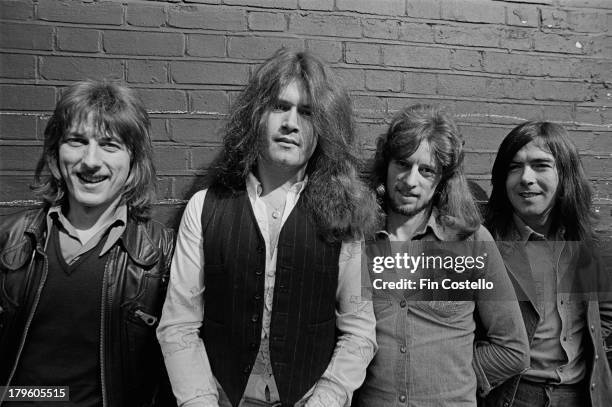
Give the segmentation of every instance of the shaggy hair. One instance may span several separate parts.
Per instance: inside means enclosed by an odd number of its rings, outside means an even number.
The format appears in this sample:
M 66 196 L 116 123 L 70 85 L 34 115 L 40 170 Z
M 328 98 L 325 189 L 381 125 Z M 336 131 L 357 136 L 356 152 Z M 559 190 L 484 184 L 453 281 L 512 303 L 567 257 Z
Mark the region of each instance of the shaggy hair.
M 558 172 L 559 180 L 556 202 L 551 212 L 551 235 L 564 229 L 564 239 L 570 240 L 592 241 L 595 236 L 593 229 L 593 214 L 591 210 L 591 203 L 592 191 L 583 169 L 577 149 L 569 138 L 566 130 L 560 125 L 549 122 L 528 121 L 516 127 L 505 137 L 500 146 L 492 170 L 492 193 L 487 205 L 485 217 L 487 226 L 496 239 L 501 239 L 508 236 L 513 226 L 512 214 L 513 208 L 507 195 L 506 182 L 511 162 L 518 151 L 530 142 L 534 142 L 546 151 L 550 152 L 555 159 L 555 165 Z
M 212 169 L 212 185 L 220 185 L 235 191 L 243 188 L 248 174 L 254 170 L 262 150 L 265 127 L 265 114 L 273 108 L 281 91 L 293 81 L 298 81 L 307 94 L 311 110 L 310 120 L 317 139 L 317 145 L 306 167 L 308 182 L 301 196 L 309 215 L 326 239 L 334 241 L 360 237 L 373 231 L 377 222 L 377 206 L 374 196 L 359 178 L 358 166 L 359 162 L 354 153 L 353 146 L 355 138 L 352 107 L 347 93 L 337 85 L 337 81 L 318 58 L 307 52 L 295 52 L 282 48 L 259 67 L 232 107 L 223 140 L 223 148 Z
M 130 215 L 136 218 L 147 218 L 155 198 L 155 172 L 150 134 L 150 121 L 143 104 L 133 91 L 123 86 L 111 83 L 94 81 L 85 81 L 73 84 L 63 93 L 45 129 L 43 152 L 36 169 L 33 191 L 49 205 L 66 204 L 67 189 L 58 167 L 59 148 L 66 133 L 75 124 L 86 123 L 90 117 L 99 134 L 112 133 L 117 135 L 126 146 L 130 155 L 130 175 L 122 191 L 121 203 L 125 203 L 130 208 Z
M 465 236 L 474 232 L 480 226 L 481 218 L 463 173 L 462 165 L 464 157 L 462 136 L 453 120 L 437 107 L 426 105 L 412 105 L 404 108 L 394 116 L 386 134 L 381 135 L 378 140 L 371 176 L 371 185 L 378 193 L 382 205 L 386 208 L 387 195 L 385 189 L 388 167 L 391 160 L 400 160 L 408 158 L 417 150 L 422 142 L 428 143 L 441 178 L 437 186 L 431 204 L 438 209 L 439 221 L 442 225 L 454 230 L 454 234 Z

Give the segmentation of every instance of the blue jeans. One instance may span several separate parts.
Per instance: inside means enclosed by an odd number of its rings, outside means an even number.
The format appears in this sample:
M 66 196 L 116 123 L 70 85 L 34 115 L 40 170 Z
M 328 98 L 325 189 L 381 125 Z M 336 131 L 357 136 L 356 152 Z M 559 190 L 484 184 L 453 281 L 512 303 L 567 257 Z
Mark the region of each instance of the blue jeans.
M 513 407 L 581 407 L 588 406 L 589 402 L 586 388 L 583 384 L 554 386 L 556 385 L 540 384 L 521 380 L 514 399 Z

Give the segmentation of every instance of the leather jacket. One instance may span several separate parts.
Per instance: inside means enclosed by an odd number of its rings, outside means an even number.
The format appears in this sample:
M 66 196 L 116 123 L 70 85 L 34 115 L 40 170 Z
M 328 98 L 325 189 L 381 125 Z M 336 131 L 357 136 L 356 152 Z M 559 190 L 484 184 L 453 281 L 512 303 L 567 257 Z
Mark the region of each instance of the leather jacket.
M 155 336 L 155 329 L 160 316 L 167 286 L 174 241 L 174 232 L 153 221 L 138 222 L 129 217 L 123 234 L 110 250 L 104 271 L 101 296 L 100 335 L 100 378 L 102 391 L 103 405 L 111 407 L 166 405 L 173 403 L 160 349 Z M 14 374 L 48 273 L 47 257 L 44 250 L 46 238 L 46 208 L 18 214 L 0 226 L 0 385 L 9 385 Z

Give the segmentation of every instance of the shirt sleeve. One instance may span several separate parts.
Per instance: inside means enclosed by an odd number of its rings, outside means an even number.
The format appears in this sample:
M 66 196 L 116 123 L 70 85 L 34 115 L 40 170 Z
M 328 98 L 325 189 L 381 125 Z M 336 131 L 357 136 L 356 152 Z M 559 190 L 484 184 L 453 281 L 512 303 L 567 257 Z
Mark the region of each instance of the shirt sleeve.
M 475 347 L 473 365 L 477 376 L 479 394 L 484 397 L 492 389 L 510 377 L 520 373 L 529 367 L 529 348 L 527 335 L 515 292 L 506 270 L 503 260 L 489 232 L 483 226 L 475 235 L 481 253 L 486 253 L 487 259 L 487 265 L 484 276 L 487 282 L 492 282 L 494 288 L 490 290 L 480 290 L 477 295 L 478 328 L 479 334 L 475 343 Z
M 179 406 L 197 406 L 206 407 L 218 405 L 218 391 L 203 341 L 199 336 L 199 329 L 202 324 L 203 314 L 203 298 L 204 286 L 203 271 L 204 261 L 201 216 L 206 189 L 195 194 L 188 202 L 181 221 L 174 254 L 171 265 L 170 280 L 160 322 L 157 331 L 157 336 L 159 340 L 173 391 Z
M 338 285 L 336 295 L 336 326 L 340 334 L 338 338 L 332 358 L 325 372 L 315 386 L 312 394 L 305 406 L 323 406 L 327 407 L 350 406 L 353 393 L 364 381 L 367 367 L 377 350 L 376 339 L 376 323 L 371 300 L 367 300 L 362 294 L 361 263 L 361 242 L 354 241 L 342 243 L 339 261 L 339 270 Z M 370 281 L 368 277 L 365 282 L 369 285 Z

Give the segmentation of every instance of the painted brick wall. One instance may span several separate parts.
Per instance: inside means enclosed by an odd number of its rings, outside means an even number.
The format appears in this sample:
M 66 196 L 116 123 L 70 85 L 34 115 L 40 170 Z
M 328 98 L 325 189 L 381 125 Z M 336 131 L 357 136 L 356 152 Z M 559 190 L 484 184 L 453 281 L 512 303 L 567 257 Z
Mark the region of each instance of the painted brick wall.
M 359 139 L 364 157 L 371 155 L 375 137 L 384 130 L 391 115 L 402 106 L 418 102 L 442 104 L 453 112 L 467 140 L 467 170 L 470 179 L 489 192 L 490 168 L 499 142 L 509 130 L 524 119 L 547 119 L 565 124 L 579 148 L 588 174 L 594 186 L 596 207 L 602 216 L 601 227 L 612 231 L 612 1 L 608 0 L 350 0 L 215 0 L 157 1 L 3 0 L 0 4 L 0 213 L 6 214 L 34 199 L 28 188 L 40 150 L 45 123 L 64 85 L 87 78 L 111 78 L 137 89 L 151 112 L 159 181 L 159 215 L 171 223 L 176 222 L 182 202 L 201 186 L 203 176 L 220 143 L 219 129 L 234 98 L 256 66 L 280 46 L 311 49 L 330 64 L 351 91 L 358 118 Z

